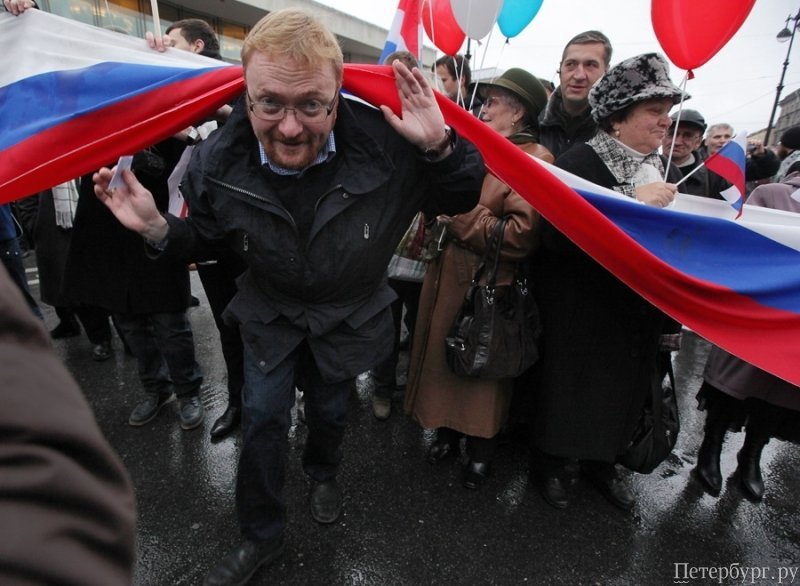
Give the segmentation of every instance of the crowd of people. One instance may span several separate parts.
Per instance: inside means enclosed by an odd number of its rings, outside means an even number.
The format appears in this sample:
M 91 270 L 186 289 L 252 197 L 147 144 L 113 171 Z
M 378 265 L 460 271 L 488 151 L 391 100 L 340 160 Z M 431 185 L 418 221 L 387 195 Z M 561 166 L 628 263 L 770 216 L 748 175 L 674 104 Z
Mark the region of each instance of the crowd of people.
M 679 349 L 681 327 L 573 244 L 520 195 L 486 170 L 476 147 L 447 126 L 433 92 L 436 87 L 522 151 L 647 206 L 667 207 L 680 192 L 716 199 L 729 184 L 701 164 L 731 139 L 734 130 L 724 122 L 708 126 L 700 111 L 674 108 L 688 98 L 670 78 L 667 61 L 657 53 L 638 54 L 611 67 L 612 44 L 601 31 L 582 31 L 567 42 L 558 68 L 559 85 L 552 90 L 531 72 L 515 67 L 490 80 L 472 83 L 468 61 L 460 55 L 438 59 L 434 76 L 425 75 L 413 55 L 402 52 L 389 56 L 401 109 L 373 108 L 342 93 L 343 56 L 336 38 L 319 18 L 289 8 L 268 14 L 251 29 L 241 50 L 245 87 L 242 97 L 213 116 L 216 129 L 204 138 L 194 126 L 136 155 L 132 170 L 122 171 L 123 187 L 111 187 L 112 165 L 28 199 L 19 209 L 30 234 L 35 234 L 43 302 L 55 307 L 59 323 L 50 334 L 54 339 L 79 335 L 83 324 L 97 361 L 109 358 L 112 323 L 137 363 L 143 396 L 127 422 L 144 427 L 177 397 L 181 428 L 197 429 L 206 417 L 199 397 L 203 380 L 185 310 L 191 304 L 188 267 L 196 265 L 218 329 L 228 375 L 229 405 L 210 430 L 216 440 L 242 429 L 235 502 L 241 535 L 233 549 L 208 570 L 205 585 L 243 584 L 283 553 L 287 511 L 283 494 L 291 411 L 301 391 L 308 434 L 301 464 L 310 481 L 310 514 L 320 524 L 336 523 L 342 512 L 343 491 L 337 482 L 350 392 L 357 376 L 370 370 L 375 380 L 374 416 L 385 421 L 399 396 L 408 415 L 436 435 L 424 457 L 432 465 L 464 453 L 463 487 L 478 490 L 490 472 L 498 438 L 523 422 L 533 478 L 545 502 L 559 510 L 569 506 L 571 488 L 583 477 L 622 511 L 635 507 L 635 496 L 619 463 L 654 385 L 661 385 L 671 353 Z M 798 441 L 799 389 L 715 347 L 711 353 L 697 400 L 708 416 L 696 468 L 698 482 L 716 496 L 721 490 L 720 451 L 727 431 L 747 430 L 738 460 L 742 490 L 756 501 L 765 493 L 759 464 L 762 448 L 772 437 Z M 522 270 L 531 283 L 543 324 L 539 361 L 520 379 L 482 379 L 454 375 L 445 358 L 445 338 L 499 221 L 506 221 L 500 247 L 499 292 Z M 748 203 L 800 213 L 800 205 L 790 197 L 800 186 L 800 127 L 784 132 L 777 153 L 755 141 L 747 155 L 747 181 L 766 183 L 753 188 Z M 105 467 L 101 499 L 117 490 L 120 546 L 130 542 L 130 486 L 114 457 L 90 425 L 87 432 Z M 214 30 L 200 20 L 174 22 L 163 37 L 147 39 L 155 50 L 174 48 L 220 58 Z M 7 205 L 0 209 L 3 261 L 37 318 L 42 317 L 20 270 L 19 231 Z M 170 182 L 176 168 L 183 173 L 179 188 L 190 209 L 187 218 L 169 214 Z M 408 384 L 400 386 L 397 371 L 404 314 L 409 335 Z M 34 5 L 32 0 L 3 0 L 15 15 Z M 115 564 L 131 564 L 124 551 L 115 551 Z

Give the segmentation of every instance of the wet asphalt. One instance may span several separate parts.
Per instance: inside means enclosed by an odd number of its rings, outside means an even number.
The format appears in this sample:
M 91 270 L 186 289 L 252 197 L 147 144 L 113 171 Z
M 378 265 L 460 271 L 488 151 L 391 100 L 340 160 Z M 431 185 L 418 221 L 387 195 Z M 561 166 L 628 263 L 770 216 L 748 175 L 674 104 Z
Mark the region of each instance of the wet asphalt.
M 398 403 L 386 423 L 374 419 L 370 406 L 371 383 L 367 376 L 360 377 L 352 394 L 349 426 L 344 443 L 345 456 L 338 478 L 344 492 L 344 512 L 340 522 L 329 526 L 316 525 L 308 511 L 309 484 L 299 464 L 307 429 L 296 418 L 291 429 L 286 494 L 289 512 L 286 555 L 254 576 L 251 584 L 373 586 L 557 584 L 561 585 L 760 584 L 800 584 L 800 527 L 797 502 L 800 491 L 800 449 L 775 439 L 765 448 L 762 465 L 767 491 L 762 503 L 749 502 L 739 488 L 734 469 L 743 434 L 729 434 L 722 455 L 724 486 L 718 499 L 705 493 L 691 473 L 702 436 L 703 413 L 697 411 L 695 398 L 709 344 L 689 331 L 675 362 L 682 428 L 675 452 L 651 475 L 631 475 L 637 505 L 627 514 L 613 507 L 584 479 L 573 488 L 569 507 L 561 512 L 544 503 L 529 477 L 528 456 L 523 444 L 511 441 L 499 447 L 491 475 L 477 492 L 461 486 L 461 462 L 452 459 L 432 467 L 423 458 L 433 436 L 403 414 Z M 54 341 L 56 350 L 80 384 L 105 435 L 125 463 L 135 487 L 138 510 L 138 532 L 134 584 L 138 586 L 199 585 L 205 573 L 239 539 L 234 510 L 235 475 L 240 442 L 238 434 L 212 444 L 207 431 L 226 406 L 225 371 L 213 322 L 200 282 L 193 273 L 193 291 L 202 304 L 190 310 L 198 358 L 206 374 L 201 396 L 207 413 L 203 425 L 193 431 L 182 431 L 172 405 L 144 428 L 129 427 L 127 417 L 141 397 L 135 363 L 115 337 L 113 357 L 104 363 L 91 360 L 91 345 L 84 336 Z M 49 330 L 58 322 L 52 309 L 42 305 Z M 29 269 L 34 295 L 38 297 L 35 268 Z

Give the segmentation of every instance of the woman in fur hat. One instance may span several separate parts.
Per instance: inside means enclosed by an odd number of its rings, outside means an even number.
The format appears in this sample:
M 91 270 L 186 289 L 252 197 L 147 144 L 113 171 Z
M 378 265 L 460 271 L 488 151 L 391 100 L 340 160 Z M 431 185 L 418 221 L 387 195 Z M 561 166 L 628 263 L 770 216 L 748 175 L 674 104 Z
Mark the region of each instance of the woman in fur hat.
M 535 290 L 543 323 L 542 357 L 536 367 L 532 464 L 539 489 L 547 502 L 558 509 L 568 506 L 568 488 L 576 482 L 579 468 L 613 505 L 628 511 L 634 506 L 634 496 L 616 464 L 630 440 L 659 371 L 660 337 L 669 323 L 666 316 L 545 222 L 541 227 L 542 243 L 534 261 Z M 664 182 L 666 161 L 656 153 L 671 123 L 669 111 L 681 98 L 681 90 L 670 81 L 665 58 L 651 52 L 625 60 L 610 70 L 590 91 L 589 102 L 600 129 L 595 137 L 584 144 L 575 144 L 558 158 L 555 164 L 596 184 L 614 190 L 645 205 L 663 207 L 673 201 L 680 172 L 673 166 Z

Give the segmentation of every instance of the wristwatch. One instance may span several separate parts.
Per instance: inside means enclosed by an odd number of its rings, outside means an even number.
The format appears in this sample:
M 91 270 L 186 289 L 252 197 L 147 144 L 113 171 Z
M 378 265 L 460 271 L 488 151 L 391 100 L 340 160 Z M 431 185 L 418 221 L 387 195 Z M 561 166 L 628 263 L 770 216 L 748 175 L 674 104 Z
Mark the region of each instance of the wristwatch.
M 445 126 L 445 137 L 443 141 L 436 146 L 425 149 L 422 153 L 424 158 L 430 161 L 435 161 L 441 158 L 443 154 L 448 148 L 453 146 L 455 138 L 455 135 L 453 131 L 449 126 Z

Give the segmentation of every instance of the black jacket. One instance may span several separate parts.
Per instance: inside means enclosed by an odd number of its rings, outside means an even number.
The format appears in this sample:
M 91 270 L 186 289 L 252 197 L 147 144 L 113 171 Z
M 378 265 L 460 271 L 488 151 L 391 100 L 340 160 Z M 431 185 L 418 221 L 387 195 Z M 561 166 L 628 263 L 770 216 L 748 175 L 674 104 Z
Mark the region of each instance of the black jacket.
M 184 311 L 190 304 L 190 283 L 187 265 L 183 262 L 154 262 L 148 256 L 141 237 L 123 226 L 95 195 L 92 174 L 88 174 L 80 180 L 79 198 L 64 275 L 64 290 L 66 298 L 74 305 L 85 304 L 99 307 L 113 313 L 141 314 Z M 180 141 L 168 139 L 134 156 L 133 168 L 142 184 L 152 192 L 159 210 L 166 211 L 168 207 L 167 179 L 179 156 L 184 145 Z
M 683 184 L 684 188 L 679 191 L 695 195 L 714 199 L 725 200 L 721 193 L 732 185 L 718 174 L 711 171 L 704 166 L 692 174 Z M 775 154 L 767 150 L 762 156 L 750 156 L 746 158 L 745 177 L 746 181 L 754 181 L 770 177 L 776 173 L 779 166 L 779 162 Z M 678 168 L 685 177 L 703 162 L 701 151 L 694 151 L 695 161 L 692 165 Z
M 564 109 L 560 86 L 550 97 L 546 107 L 539 116 L 539 143 L 546 147 L 556 158 L 569 148 L 575 143 L 582 143 L 588 141 L 596 134 L 598 126 L 591 116 L 591 109 L 587 108 L 579 117 L 569 117 Z
M 181 189 L 192 211 L 186 223 L 170 217 L 169 243 L 164 255 L 200 259 L 214 254 L 214 248 L 227 244 L 245 258 L 248 268 L 239 281 L 239 292 L 226 311 L 226 317 L 241 324 L 244 342 L 258 355 L 261 368 L 267 373 L 304 340 L 308 341 L 323 376 L 330 382 L 352 377 L 372 367 L 390 351 L 393 337 L 388 307 L 395 297 L 384 276 L 393 251 L 416 212 L 422 209 L 432 217 L 439 213 L 455 214 L 475 207 L 485 171 L 480 156 L 471 144 L 456 138 L 454 154 L 437 163 L 428 162 L 386 123 L 380 110 L 343 98 L 339 103 L 335 128 L 336 153 L 328 162 L 311 167 L 298 176 L 282 177 L 261 165 L 256 140 L 242 103 L 237 104 L 227 124 L 196 149 Z M 293 218 L 283 202 L 292 197 L 314 214 Z

